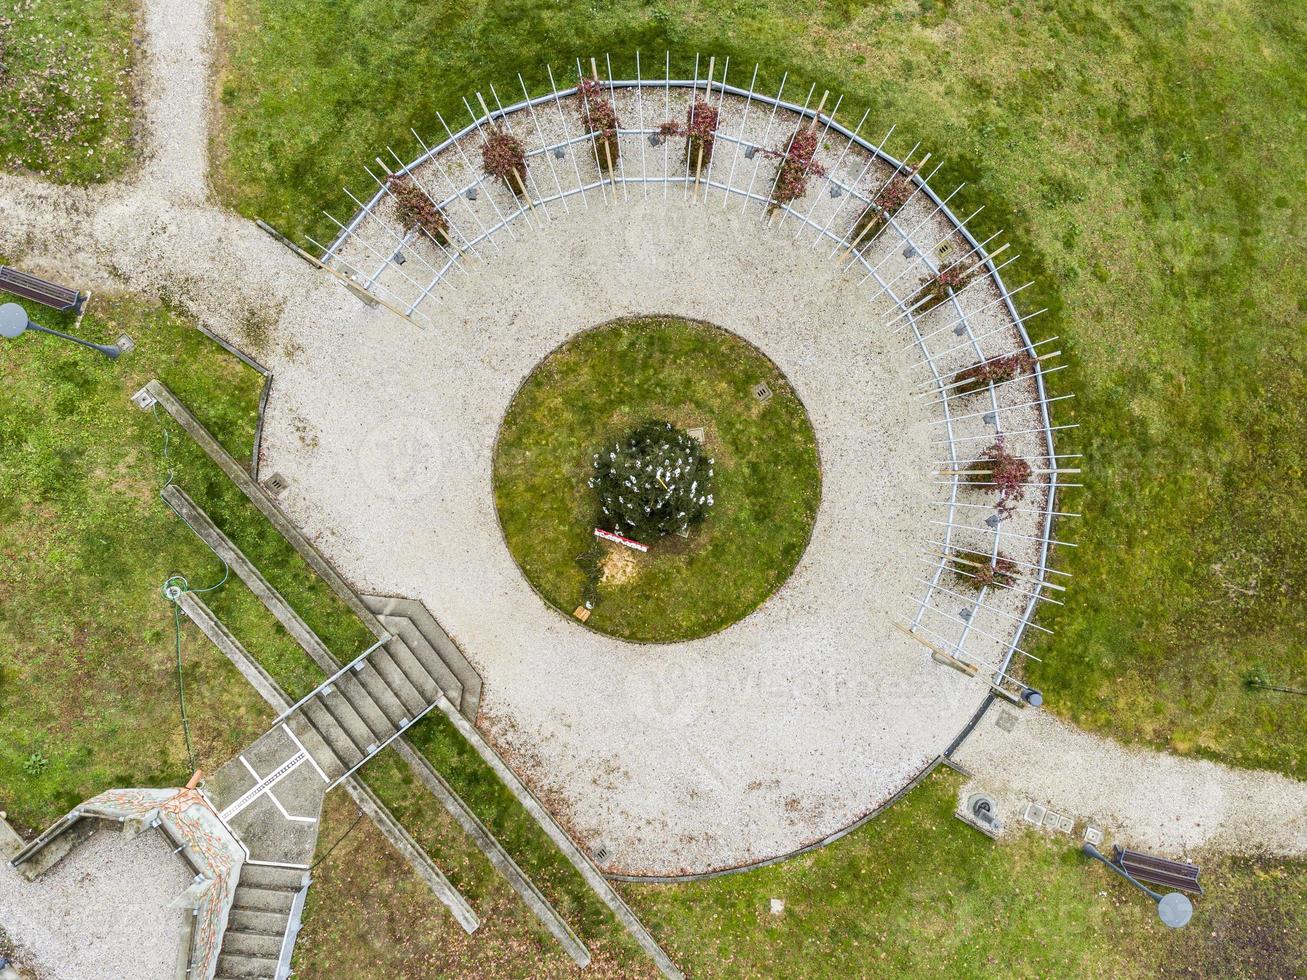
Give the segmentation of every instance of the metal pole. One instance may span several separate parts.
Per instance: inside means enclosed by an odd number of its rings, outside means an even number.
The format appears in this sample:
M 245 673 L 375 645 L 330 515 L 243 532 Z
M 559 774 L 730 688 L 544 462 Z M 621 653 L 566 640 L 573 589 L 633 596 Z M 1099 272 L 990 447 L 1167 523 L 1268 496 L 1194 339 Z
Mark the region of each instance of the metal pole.
M 103 345 L 94 343 L 72 335 L 54 329 L 41 326 L 28 320 L 27 329 L 33 330 L 53 335 L 91 349 L 97 350 L 112 360 L 116 360 L 121 354 L 121 350 L 115 345 Z

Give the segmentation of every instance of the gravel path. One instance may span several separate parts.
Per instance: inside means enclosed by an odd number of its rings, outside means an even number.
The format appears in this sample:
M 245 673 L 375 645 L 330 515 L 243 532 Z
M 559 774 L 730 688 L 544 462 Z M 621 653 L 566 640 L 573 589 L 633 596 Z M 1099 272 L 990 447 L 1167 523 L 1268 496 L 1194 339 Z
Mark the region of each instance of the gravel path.
M 824 835 L 876 806 L 949 741 L 979 702 L 984 685 L 931 664 L 923 650 L 891 628 L 905 613 L 919 554 L 945 533 L 929 524 L 930 468 L 939 452 L 927 401 L 906 396 L 923 379 L 900 352 L 904 338 L 883 330 L 884 312 L 799 238 L 795 218 L 766 228 L 753 212 L 689 203 L 682 192 L 614 204 L 593 193 L 588 207 L 537 209 L 453 275 L 423 310 L 436 324 L 427 332 L 359 302 L 245 221 L 212 205 L 205 180 L 212 1 L 147 0 L 147 142 L 142 169 L 124 181 L 85 191 L 55 188 L 23 178 L 0 175 L 0 249 L 33 270 L 86 287 L 169 295 L 219 334 L 263 360 L 278 375 L 265 432 L 265 470 L 289 477 L 285 505 L 358 585 L 422 598 L 480 666 L 487 682 L 484 727 L 586 842 L 610 848 L 609 866 L 628 871 L 698 870 L 771 856 Z M 814 418 L 826 471 L 825 498 L 811 546 L 790 582 L 756 614 L 717 637 L 682 647 L 637 648 L 595 636 L 545 609 L 522 580 L 499 539 L 489 495 L 490 444 L 511 392 L 538 359 L 573 332 L 616 315 L 654 312 L 697 316 L 734 330 L 757 344 L 787 372 Z M 947 329 L 954 310 L 940 309 L 922 323 L 953 371 L 981 348 Z M 717 175 L 733 170 L 763 192 L 772 170 L 722 143 L 712 164 Z M 1009 333 L 982 284 L 961 298 L 982 337 Z M 998 601 L 968 628 L 1000 653 L 1015 609 Z M 738 120 L 744 138 L 774 146 L 793 126 L 758 112 Z M 924 259 L 889 248 L 874 259 L 904 289 Z M 948 233 L 923 199 L 903 215 L 931 246 Z M 468 227 L 512 199 L 493 187 L 459 213 Z M 948 604 L 926 614 L 931 629 L 958 629 L 957 609 Z M 843 203 L 818 191 L 810 202 L 815 221 L 826 221 Z M 558 165 L 535 162 L 531 179 L 546 189 Z M 1202 764 L 1143 755 L 1168 772 Z M 1018 429 L 1029 413 L 1013 407 L 1004 416 L 1005 429 Z M 397 290 L 418 263 L 384 273 Z M 622 148 L 625 167 L 645 153 L 636 139 Z M 977 410 L 962 437 L 986 439 Z M 561 111 L 545 128 L 565 133 L 575 124 Z M 854 181 L 862 165 L 853 154 L 839 172 Z M 1048 759 L 1071 782 L 1082 769 Z M 459 165 L 450 160 L 445 179 L 460 180 Z
M 6 862 L 0 863 L 0 921 L 14 943 L 50 977 L 59 980 L 102 980 L 113 977 L 165 980 L 174 975 L 183 913 L 167 906 L 190 885 L 192 874 L 159 832 L 147 831 L 128 841 L 112 829 L 101 830 L 35 882 L 28 882 Z
M 1010 734 L 997 724 L 1001 716 L 1018 710 L 995 702 L 953 759 L 976 775 L 962 790 L 962 798 L 979 791 L 994 796 L 1009 833 L 1026 825 L 1019 819 L 1029 801 L 1065 816 L 1087 821 L 1107 832 L 1120 843 L 1177 857 L 1203 849 L 1284 856 L 1307 853 L 1307 784 L 1274 773 L 1233 769 L 1207 761 L 1191 760 L 1131 747 L 1082 732 L 1041 711 L 1022 710 Z

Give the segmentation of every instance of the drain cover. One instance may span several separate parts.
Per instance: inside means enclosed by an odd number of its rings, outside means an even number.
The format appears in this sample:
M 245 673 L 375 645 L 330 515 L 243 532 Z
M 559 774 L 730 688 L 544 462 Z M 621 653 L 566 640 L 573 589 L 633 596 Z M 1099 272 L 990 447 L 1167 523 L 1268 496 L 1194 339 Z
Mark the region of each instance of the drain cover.
M 596 863 L 603 864 L 609 859 L 610 853 L 605 845 L 597 845 L 591 853 Z
M 269 493 L 275 496 L 279 495 L 288 488 L 288 482 L 285 477 L 278 473 L 275 473 L 262 482 L 264 487 Z
M 766 402 L 772 397 L 773 392 L 769 385 L 765 382 L 760 382 L 753 387 L 753 394 L 756 399 L 761 402 Z

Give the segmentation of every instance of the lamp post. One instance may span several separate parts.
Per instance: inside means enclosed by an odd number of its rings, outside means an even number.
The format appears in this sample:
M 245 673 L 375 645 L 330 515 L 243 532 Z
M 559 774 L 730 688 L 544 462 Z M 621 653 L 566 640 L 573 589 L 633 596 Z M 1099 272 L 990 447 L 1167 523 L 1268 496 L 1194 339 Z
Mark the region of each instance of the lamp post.
M 1084 854 L 1102 863 L 1146 894 L 1156 902 L 1159 916 L 1164 925 L 1173 928 L 1181 928 L 1189 922 L 1193 911 L 1192 903 L 1188 897 L 1179 892 L 1173 892 L 1163 895 L 1150 889 L 1137 880 L 1122 868 L 1111 862 L 1090 843 L 1084 843 L 1081 850 Z
M 100 352 L 112 360 L 116 360 L 122 352 L 118 346 L 96 344 L 66 333 L 39 325 L 31 321 L 24 307 L 17 303 L 7 303 L 0 306 L 0 338 L 15 339 L 29 329 L 53 335 Z

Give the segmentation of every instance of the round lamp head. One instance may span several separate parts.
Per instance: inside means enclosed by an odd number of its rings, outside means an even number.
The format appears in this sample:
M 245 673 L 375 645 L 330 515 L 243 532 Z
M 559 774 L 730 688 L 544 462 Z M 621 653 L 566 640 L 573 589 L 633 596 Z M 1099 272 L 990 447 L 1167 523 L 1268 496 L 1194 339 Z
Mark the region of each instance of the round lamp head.
M 1023 699 L 1029 704 L 1034 707 L 1040 707 L 1043 703 L 1043 698 L 1042 694 L 1038 689 L 1028 688 L 1023 693 Z
M 29 322 L 28 314 L 24 308 L 17 303 L 7 303 L 0 306 L 0 337 L 11 339 L 17 338 L 27 329 Z
M 1162 897 L 1158 904 L 1158 912 L 1162 922 L 1167 926 L 1173 928 L 1179 928 L 1185 926 L 1190 920 L 1193 910 L 1192 902 L 1188 897 L 1179 892 L 1172 892 Z

